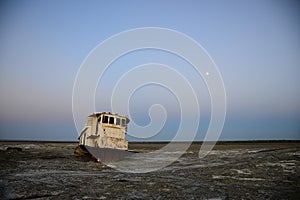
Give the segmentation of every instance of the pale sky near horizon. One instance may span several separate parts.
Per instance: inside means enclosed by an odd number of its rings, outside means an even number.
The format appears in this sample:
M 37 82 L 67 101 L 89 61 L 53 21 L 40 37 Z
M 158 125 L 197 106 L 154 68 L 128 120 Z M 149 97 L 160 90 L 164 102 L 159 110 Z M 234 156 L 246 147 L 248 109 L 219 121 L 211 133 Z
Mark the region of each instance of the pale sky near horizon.
M 159 27 L 171 29 L 184 33 L 202 45 L 217 65 L 224 81 L 227 97 L 227 114 L 220 140 L 250 140 L 273 139 L 300 140 L 300 1 L 263 0 L 235 1 L 154 1 L 57 1 L 15 1 L 11 1 L 1 1 L 0 10 L 0 140 L 8 139 L 15 140 L 77 140 L 78 135 L 73 121 L 72 110 L 72 91 L 77 72 L 82 63 L 92 49 L 111 36 L 130 29 L 145 27 Z M 132 117 L 139 125 L 146 125 L 149 121 L 148 110 L 151 105 L 161 102 L 169 113 L 167 121 L 163 131 L 149 140 L 170 140 L 178 127 L 180 117 L 177 99 L 165 89 L 153 86 L 147 86 L 136 92 L 131 98 Z M 114 64 L 116 68 L 122 67 L 123 72 L 141 63 L 157 62 L 185 66 L 181 60 L 165 52 L 148 50 L 127 55 Z M 114 85 L 122 70 L 110 70 L 99 84 L 96 95 L 96 109 L 100 111 L 109 110 L 110 103 L 106 96 Z M 196 139 L 201 141 L 210 118 L 204 113 L 199 132 Z M 193 75 L 193 71 L 181 70 L 192 85 L 198 84 L 198 77 Z M 203 95 L 203 110 L 209 109 L 209 99 Z M 205 89 L 204 85 L 199 86 L 199 97 Z

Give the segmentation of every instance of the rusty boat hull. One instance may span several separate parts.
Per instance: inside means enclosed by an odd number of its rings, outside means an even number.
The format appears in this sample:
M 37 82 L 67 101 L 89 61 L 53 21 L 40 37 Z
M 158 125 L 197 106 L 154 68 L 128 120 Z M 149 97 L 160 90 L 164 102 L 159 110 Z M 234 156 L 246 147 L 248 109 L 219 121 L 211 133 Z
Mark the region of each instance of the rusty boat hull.
M 88 159 L 95 162 L 116 162 L 122 160 L 123 160 L 127 157 L 133 154 L 135 152 L 131 152 L 126 150 L 113 149 L 109 148 L 105 148 L 93 147 L 85 145 L 78 145 L 75 150 L 74 153 L 77 157 L 80 157 Z

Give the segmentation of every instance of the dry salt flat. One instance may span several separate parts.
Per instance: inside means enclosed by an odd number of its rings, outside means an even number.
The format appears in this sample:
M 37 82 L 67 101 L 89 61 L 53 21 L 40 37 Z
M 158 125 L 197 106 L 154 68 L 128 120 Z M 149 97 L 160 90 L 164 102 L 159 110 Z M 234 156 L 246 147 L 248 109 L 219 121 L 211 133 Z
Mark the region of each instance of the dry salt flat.
M 124 173 L 113 169 L 113 163 L 109 166 L 75 157 L 73 153 L 77 143 L 17 142 L 0 142 L 0 195 L 1 199 L 300 199 L 300 183 L 299 179 L 300 149 L 300 142 L 244 143 L 218 143 L 206 158 L 198 159 L 198 152 L 201 144 L 197 143 L 193 144 L 180 158 L 170 165 L 157 171 L 146 173 Z M 149 152 L 166 144 L 158 143 L 130 143 L 129 149 L 140 152 Z M 166 152 L 165 157 L 172 154 Z

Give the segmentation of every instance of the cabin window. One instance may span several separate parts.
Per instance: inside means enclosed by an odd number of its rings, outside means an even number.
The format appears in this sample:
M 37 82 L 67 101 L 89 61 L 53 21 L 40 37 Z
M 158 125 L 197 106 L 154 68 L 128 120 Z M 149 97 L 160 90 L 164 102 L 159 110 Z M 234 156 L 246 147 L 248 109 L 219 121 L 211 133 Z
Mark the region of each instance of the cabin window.
M 116 125 L 120 125 L 120 120 L 121 122 L 120 118 L 116 118 Z
M 122 119 L 122 126 L 125 127 L 126 125 L 126 120 L 124 119 Z
M 109 120 L 109 124 L 114 124 L 114 117 L 110 117 Z
M 108 116 L 103 116 L 102 121 L 102 123 L 108 123 Z

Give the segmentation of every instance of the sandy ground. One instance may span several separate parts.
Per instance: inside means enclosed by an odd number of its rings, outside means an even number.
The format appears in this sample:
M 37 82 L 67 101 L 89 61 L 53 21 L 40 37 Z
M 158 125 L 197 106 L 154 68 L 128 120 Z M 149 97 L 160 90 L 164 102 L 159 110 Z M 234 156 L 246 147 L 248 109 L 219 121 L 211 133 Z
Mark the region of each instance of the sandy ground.
M 300 170 L 300 143 L 232 143 L 216 145 L 213 151 L 203 159 L 198 159 L 199 144 L 193 144 L 183 156 L 175 162 L 167 167 L 155 172 L 134 174 L 130 173 L 122 173 L 103 164 L 88 161 L 75 157 L 73 153 L 77 143 L 48 143 L 26 142 L 0 142 L 0 199 L 300 199 Z M 163 144 L 148 143 L 144 144 L 134 143 L 129 146 L 131 150 L 145 152 L 160 148 Z

